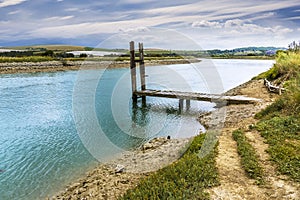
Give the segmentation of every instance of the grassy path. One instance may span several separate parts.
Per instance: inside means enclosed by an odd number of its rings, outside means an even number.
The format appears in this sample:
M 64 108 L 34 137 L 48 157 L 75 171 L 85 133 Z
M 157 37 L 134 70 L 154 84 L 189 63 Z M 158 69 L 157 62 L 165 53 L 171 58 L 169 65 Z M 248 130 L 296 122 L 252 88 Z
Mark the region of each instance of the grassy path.
M 258 120 L 254 119 L 254 115 L 272 102 L 277 97 L 267 92 L 263 87 L 262 81 L 250 81 L 250 82 L 231 92 L 238 94 L 264 99 L 263 103 L 254 107 L 238 105 L 226 107 L 227 114 L 222 132 L 219 138 L 218 154 L 216 158 L 216 164 L 218 169 L 220 181 L 220 186 L 212 188 L 209 191 L 212 199 L 279 199 L 300 199 L 300 184 L 294 181 L 290 181 L 288 177 L 279 174 L 273 162 L 270 161 L 270 156 L 266 151 L 269 147 L 269 145 L 265 143 L 265 139 L 256 130 L 252 128 L 253 124 L 256 124 Z M 255 153 L 258 157 L 258 163 L 262 166 L 265 175 L 264 179 L 266 180 L 265 184 L 258 185 L 256 180 L 248 177 L 241 163 L 241 157 L 238 153 L 237 142 L 233 139 L 232 134 L 236 129 L 243 129 L 247 139 L 255 151 Z M 209 117 L 203 120 L 209 122 Z

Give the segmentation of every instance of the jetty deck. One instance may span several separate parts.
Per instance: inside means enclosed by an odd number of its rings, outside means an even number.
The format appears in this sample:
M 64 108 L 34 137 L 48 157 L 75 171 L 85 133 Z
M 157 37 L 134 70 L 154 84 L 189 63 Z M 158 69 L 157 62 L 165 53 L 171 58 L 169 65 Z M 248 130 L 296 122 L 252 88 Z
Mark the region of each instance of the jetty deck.
M 187 100 L 206 101 L 220 103 L 225 102 L 227 105 L 232 104 L 253 104 L 257 103 L 261 101 L 260 99 L 242 96 L 230 96 L 214 94 L 197 93 L 193 92 L 172 91 L 156 90 L 146 89 L 148 90 L 142 90 L 133 92 L 134 95 L 142 97 L 143 96 L 161 97 L 166 98 L 171 98 Z

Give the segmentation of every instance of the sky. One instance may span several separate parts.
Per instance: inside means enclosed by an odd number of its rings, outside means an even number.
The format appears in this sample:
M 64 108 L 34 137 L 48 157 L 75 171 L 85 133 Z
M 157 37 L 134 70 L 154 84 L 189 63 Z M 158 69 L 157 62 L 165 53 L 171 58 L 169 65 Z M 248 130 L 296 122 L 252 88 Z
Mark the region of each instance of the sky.
M 264 46 L 287 47 L 290 42 L 300 40 L 300 0 L 248 0 L 186 0 L 182 1 L 144 0 L 113 0 L 107 1 L 93 0 L 0 0 L 0 46 L 12 46 L 46 44 L 65 44 L 97 47 L 128 48 L 128 42 L 132 40 L 143 42 L 145 47 L 154 48 L 181 49 L 228 49 L 251 46 Z

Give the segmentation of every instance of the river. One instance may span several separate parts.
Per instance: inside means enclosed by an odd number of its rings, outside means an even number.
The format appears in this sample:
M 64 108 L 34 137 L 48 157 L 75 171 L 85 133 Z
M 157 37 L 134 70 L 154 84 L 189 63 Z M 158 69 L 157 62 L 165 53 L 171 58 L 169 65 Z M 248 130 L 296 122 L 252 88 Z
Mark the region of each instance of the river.
M 130 96 L 131 91 L 129 70 L 124 68 L 119 69 L 74 71 L 47 73 L 19 74 L 12 74 L 0 75 L 0 199 L 6 200 L 11 199 L 25 200 L 30 199 L 42 199 L 60 190 L 69 183 L 82 175 L 87 171 L 106 159 L 114 157 L 114 153 L 135 148 L 151 138 L 159 136 L 188 137 L 195 135 L 204 128 L 196 121 L 197 114 L 214 109 L 214 104 L 206 102 L 192 102 L 190 110 L 178 114 L 178 100 L 159 98 L 147 98 L 147 108 L 133 108 Z M 147 87 L 153 89 L 181 90 L 198 92 L 221 93 L 230 89 L 250 79 L 254 76 L 270 68 L 274 61 L 268 60 L 221 60 L 205 60 L 196 64 L 189 64 L 146 67 Z

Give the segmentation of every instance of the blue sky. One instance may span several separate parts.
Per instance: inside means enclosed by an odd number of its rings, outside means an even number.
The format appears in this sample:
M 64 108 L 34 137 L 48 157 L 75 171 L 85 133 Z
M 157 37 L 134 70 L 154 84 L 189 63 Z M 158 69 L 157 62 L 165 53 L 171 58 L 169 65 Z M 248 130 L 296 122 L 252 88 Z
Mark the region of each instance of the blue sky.
M 270 46 L 285 47 L 294 40 L 300 41 L 300 1 L 296 0 L 254 0 L 250 1 L 232 0 L 187 0 L 183 1 L 131 0 L 117 0 L 105 1 L 87 0 L 83 1 L 75 0 L 0 0 L 0 46 L 9 46 L 43 44 L 67 44 L 89 46 L 107 46 L 125 48 L 129 40 L 138 40 L 144 43 L 146 47 L 178 49 L 192 49 L 196 48 L 209 49 L 217 48 L 221 49 L 250 46 Z

